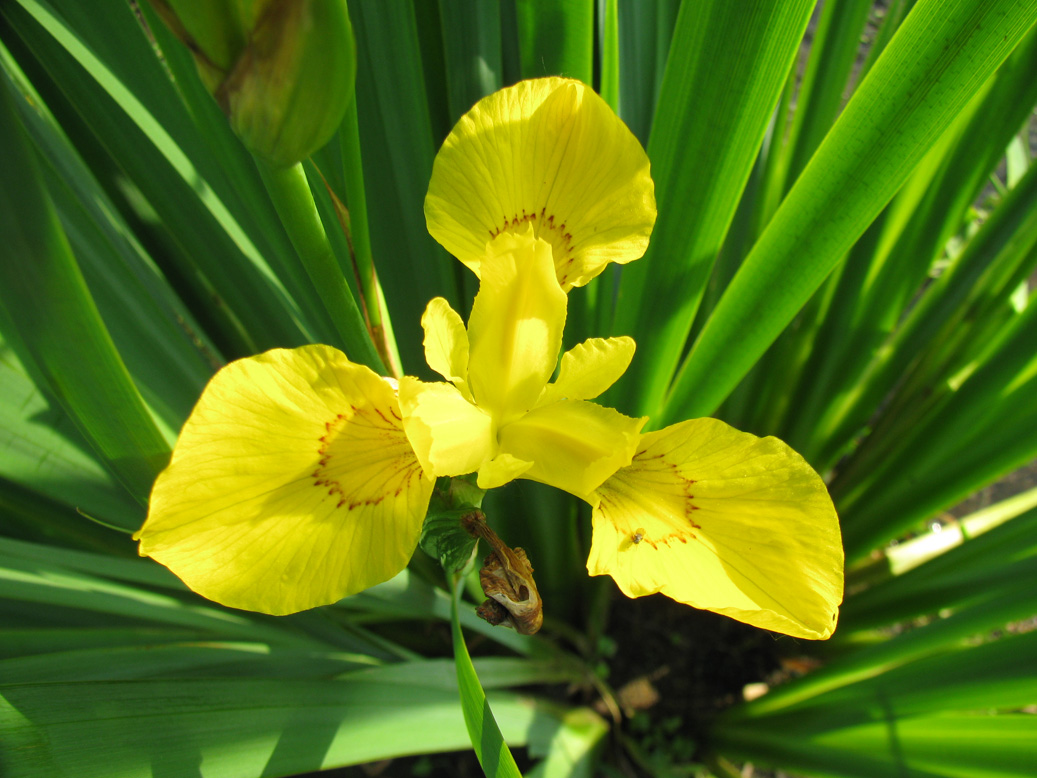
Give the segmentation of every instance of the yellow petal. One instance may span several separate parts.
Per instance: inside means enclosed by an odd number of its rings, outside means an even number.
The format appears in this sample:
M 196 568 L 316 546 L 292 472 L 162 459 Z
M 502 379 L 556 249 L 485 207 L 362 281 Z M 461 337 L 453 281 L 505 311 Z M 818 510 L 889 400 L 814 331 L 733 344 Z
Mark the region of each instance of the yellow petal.
M 487 490 L 502 486 L 525 473 L 533 466 L 532 462 L 518 459 L 506 453 L 502 453 L 493 459 L 483 464 L 478 471 L 477 485 L 480 489 Z
M 463 394 L 467 394 L 467 379 L 469 355 L 469 345 L 466 330 L 460 315 L 455 312 L 444 298 L 438 297 L 430 301 L 421 320 L 425 335 L 424 341 L 425 357 L 428 365 L 445 379 L 455 384 Z
M 140 552 L 166 565 L 197 593 L 228 606 L 274 614 L 285 614 L 327 604 L 391 578 L 405 566 L 414 550 L 434 483 L 425 477 L 401 427 L 399 408 L 391 386 L 367 368 L 350 363 L 342 353 L 327 346 L 309 346 L 293 350 L 275 350 L 226 365 L 210 382 L 182 430 L 169 467 L 160 474 L 152 490 L 148 518 L 135 537 L 140 540 Z
M 500 451 L 518 459 L 535 463 L 521 476 L 562 489 L 585 499 L 614 472 L 630 463 L 638 443 L 640 430 L 648 418 L 630 418 L 614 410 L 584 401 L 568 400 L 537 408 L 499 431 Z
M 486 241 L 529 224 L 553 246 L 557 278 L 564 290 L 583 285 L 602 271 L 608 262 L 626 263 L 641 257 L 646 249 L 657 213 L 648 157 L 633 134 L 592 89 L 575 80 L 554 77 L 524 81 L 484 98 L 459 120 L 437 154 L 424 207 L 428 230 L 446 249 L 480 276 Z
M 624 593 L 634 597 L 660 592 L 689 605 L 717 612 L 756 626 L 804 638 L 823 639 L 833 634 L 843 590 L 843 555 L 838 519 L 823 481 L 798 454 L 777 438 L 756 438 L 711 418 L 684 422 L 643 436 L 632 465 L 616 473 L 597 490 L 588 571 L 593 575 L 610 574 Z
M 546 388 L 538 404 L 544 405 L 562 399 L 578 399 L 589 400 L 597 397 L 619 379 L 627 369 L 634 355 L 635 345 L 633 339 L 624 336 L 610 339 L 593 338 L 577 345 L 562 356 L 558 379 Z
M 406 376 L 399 380 L 399 393 L 404 428 L 419 461 L 427 472 L 436 476 L 456 476 L 473 472 L 497 454 L 493 421 L 489 415 L 469 402 L 454 385 L 443 383 L 428 383 Z
M 483 264 L 484 272 L 469 321 L 468 336 L 470 345 L 469 388 L 478 405 L 492 415 L 499 425 L 506 423 L 534 406 L 555 369 L 565 321 L 567 299 L 556 281 L 552 267 L 550 246 L 527 232 L 510 239 L 504 252 L 486 257 Z

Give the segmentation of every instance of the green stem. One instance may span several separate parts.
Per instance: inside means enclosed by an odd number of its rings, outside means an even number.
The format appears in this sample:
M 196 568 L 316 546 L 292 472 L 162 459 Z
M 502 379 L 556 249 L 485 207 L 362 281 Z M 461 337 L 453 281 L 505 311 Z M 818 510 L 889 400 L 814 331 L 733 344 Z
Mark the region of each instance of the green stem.
M 350 359 L 368 366 L 381 374 L 385 374 L 385 367 L 377 352 L 332 248 L 320 218 L 301 163 L 287 168 L 276 168 L 256 159 L 261 176 L 277 212 L 301 261 L 319 294 L 339 334 L 346 352 Z
M 451 576 L 452 598 L 451 619 L 456 671 L 464 718 L 473 748 L 485 775 L 497 778 L 521 778 L 521 774 L 492 714 L 465 644 L 459 621 L 459 605 L 464 587 L 463 577 L 455 572 Z

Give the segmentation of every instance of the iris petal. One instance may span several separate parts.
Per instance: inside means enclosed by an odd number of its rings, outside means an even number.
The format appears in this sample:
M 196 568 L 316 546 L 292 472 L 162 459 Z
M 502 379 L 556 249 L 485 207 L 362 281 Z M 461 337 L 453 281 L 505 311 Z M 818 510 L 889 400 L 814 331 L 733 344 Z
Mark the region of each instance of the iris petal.
M 616 473 L 596 491 L 589 570 L 592 575 L 610 574 L 623 592 L 632 597 L 660 592 L 689 605 L 717 612 L 759 627 L 809 639 L 826 639 L 834 630 L 843 588 L 843 558 L 838 519 L 822 480 L 798 454 L 776 438 L 757 438 L 712 419 L 697 419 L 644 435 L 631 465 Z
M 421 323 L 425 332 L 424 345 L 426 361 L 431 368 L 458 387 L 462 394 L 467 394 L 467 379 L 469 356 L 469 344 L 465 327 L 460 315 L 455 312 L 444 298 L 439 297 L 430 301 L 421 319 Z
M 485 462 L 497 454 L 493 420 L 486 412 L 470 403 L 454 385 L 443 383 L 425 383 L 411 377 L 405 377 L 400 380 L 400 402 L 404 418 L 403 425 L 417 457 L 426 471 L 436 476 L 455 476 L 474 472 Z
M 636 450 L 640 429 L 648 419 L 627 417 L 614 410 L 583 401 L 567 400 L 538 408 L 524 415 L 520 420 L 499 429 L 500 450 L 521 460 L 535 462 L 521 477 L 542 482 L 584 498 L 618 469 L 629 464 Z
M 350 363 L 342 353 L 325 346 L 309 346 L 293 350 L 275 350 L 226 365 L 210 382 L 185 425 L 168 468 L 158 476 L 151 495 L 148 518 L 135 538 L 140 540 L 140 552 L 166 565 L 197 593 L 225 605 L 273 614 L 284 614 L 328 604 L 390 578 L 404 568 L 414 550 L 432 490 L 432 480 L 426 479 L 401 427 L 399 408 L 391 386 L 367 368 Z
M 554 277 L 550 245 L 537 239 L 528 230 L 521 235 L 509 238 L 502 253 L 489 256 L 483 262 L 484 272 L 469 321 L 468 332 L 470 346 L 469 387 L 478 405 L 492 415 L 500 426 L 533 407 L 551 376 L 557 363 L 566 315 L 567 298 Z
M 648 157 L 633 134 L 594 91 L 578 81 L 553 77 L 524 81 L 482 99 L 455 125 L 436 157 L 424 210 L 429 231 L 444 247 L 481 277 L 481 264 L 487 241 L 532 224 L 538 236 L 553 244 L 557 280 L 565 291 L 585 284 L 611 262 L 625 263 L 641 257 L 646 249 L 657 213 Z
M 543 405 L 562 399 L 580 399 L 587 400 L 595 398 L 615 383 L 627 369 L 634 355 L 635 345 L 633 339 L 623 336 L 609 339 L 594 338 L 583 342 L 563 354 L 557 380 L 546 388 L 538 404 Z
M 484 463 L 478 470 L 477 485 L 481 489 L 486 490 L 499 487 L 521 476 L 533 466 L 533 462 L 519 459 L 507 453 L 500 453 L 497 457 Z

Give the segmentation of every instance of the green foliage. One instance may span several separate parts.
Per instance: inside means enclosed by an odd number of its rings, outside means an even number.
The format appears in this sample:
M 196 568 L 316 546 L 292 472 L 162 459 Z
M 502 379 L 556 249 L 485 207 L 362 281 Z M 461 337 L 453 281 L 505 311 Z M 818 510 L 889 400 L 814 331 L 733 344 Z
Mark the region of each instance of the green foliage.
M 196 597 L 117 532 L 138 529 L 151 483 L 206 381 L 224 362 L 274 347 L 328 342 L 374 368 L 423 374 L 421 311 L 438 294 L 460 311 L 471 303 L 475 281 L 428 236 L 421 207 L 436 149 L 452 124 L 479 97 L 522 78 L 561 73 L 593 83 L 648 148 L 661 214 L 647 256 L 571 294 L 572 331 L 634 335 L 639 353 L 612 397 L 624 410 L 651 413 L 656 426 L 708 413 L 757 434 L 780 435 L 826 476 L 842 522 L 850 585 L 835 638 L 794 650 L 821 658 L 822 667 L 729 710 L 699 732 L 644 713 L 615 724 L 627 758 L 663 776 L 743 760 L 801 774 L 831 776 L 1022 776 L 1033 772 L 1037 521 L 1032 494 L 933 532 L 933 521 L 969 494 L 1037 457 L 1037 312 L 1030 280 L 1037 264 L 1037 181 L 1028 140 L 1037 96 L 1037 8 L 1028 0 L 899 0 L 880 15 L 871 2 L 613 0 L 392 2 L 353 0 L 348 9 L 356 40 L 356 93 L 332 141 L 297 168 L 257 166 L 199 76 L 195 61 L 149 5 L 115 0 L 9 0 L 0 5 L 0 544 L 0 773 L 13 776 L 179 775 L 277 776 L 389 758 L 474 748 L 488 775 L 517 775 L 511 749 L 526 747 L 531 776 L 590 776 L 600 769 L 608 725 L 586 702 L 596 696 L 621 713 L 606 682 L 612 645 L 638 636 L 606 633 L 611 583 L 586 580 L 586 508 L 569 496 L 521 483 L 490 494 L 485 508 L 503 538 L 529 552 L 546 609 L 545 636 L 521 636 L 478 620 L 461 584 L 449 591 L 421 555 L 401 576 L 327 609 L 278 619 L 225 609 Z M 458 570 L 474 551 L 456 517 L 482 495 L 463 494 L 428 523 L 422 545 Z

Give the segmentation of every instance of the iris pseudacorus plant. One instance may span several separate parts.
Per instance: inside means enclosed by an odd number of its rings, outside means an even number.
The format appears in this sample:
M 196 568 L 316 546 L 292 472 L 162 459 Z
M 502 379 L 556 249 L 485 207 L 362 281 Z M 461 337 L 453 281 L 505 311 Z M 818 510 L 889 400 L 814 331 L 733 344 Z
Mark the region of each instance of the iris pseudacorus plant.
M 823 481 L 801 457 L 778 439 L 750 436 L 714 419 L 694 419 L 645 433 L 648 418 L 633 418 L 591 402 L 626 372 L 636 347 L 630 337 L 593 338 L 564 353 L 558 365 L 569 290 L 589 283 L 609 262 L 625 263 L 643 256 L 657 214 L 648 158 L 632 134 L 592 90 L 574 80 L 547 78 L 519 83 L 483 99 L 460 120 L 437 155 L 425 207 L 429 233 L 479 277 L 480 285 L 467 326 L 441 297 L 430 301 L 423 318 L 427 364 L 446 380 L 430 384 L 405 376 L 397 385 L 324 345 L 272 351 L 229 364 L 212 379 L 184 427 L 169 466 L 155 481 L 147 521 L 137 534 L 141 552 L 168 566 L 199 594 L 230 606 L 280 615 L 327 604 L 387 579 L 404 569 L 417 543 L 436 477 L 474 474 L 480 489 L 497 488 L 516 478 L 534 479 L 574 494 L 593 506 L 589 573 L 610 575 L 631 598 L 656 592 L 757 626 L 805 638 L 827 638 L 835 628 L 842 591 L 842 548 L 837 517 Z

